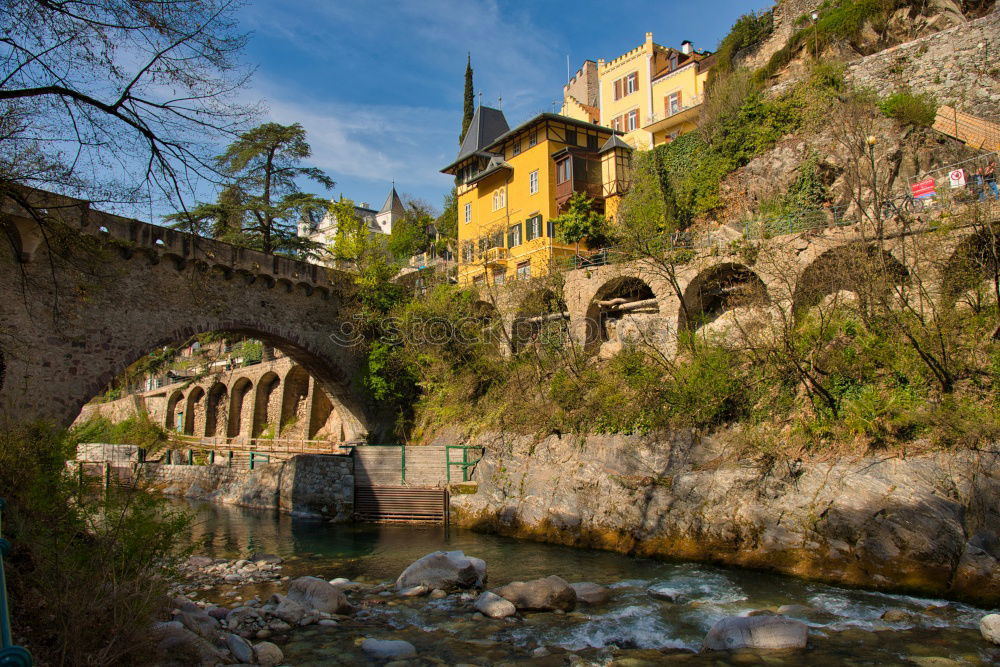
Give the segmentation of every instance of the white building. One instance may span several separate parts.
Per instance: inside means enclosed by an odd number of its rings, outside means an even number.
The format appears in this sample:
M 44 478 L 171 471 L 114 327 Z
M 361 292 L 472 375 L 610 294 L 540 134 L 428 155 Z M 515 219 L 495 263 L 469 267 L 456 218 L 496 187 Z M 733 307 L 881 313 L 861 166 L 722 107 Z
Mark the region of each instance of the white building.
M 378 211 L 369 208 L 365 201 L 354 207 L 357 217 L 367 224 L 370 233 L 389 235 L 395 222 L 401 219 L 405 213 L 405 209 L 400 198 L 393 186 L 382 208 Z M 337 221 L 335 216 L 327 212 L 320 221 L 302 220 L 298 223 L 297 235 L 304 237 L 328 247 L 333 244 L 337 233 Z

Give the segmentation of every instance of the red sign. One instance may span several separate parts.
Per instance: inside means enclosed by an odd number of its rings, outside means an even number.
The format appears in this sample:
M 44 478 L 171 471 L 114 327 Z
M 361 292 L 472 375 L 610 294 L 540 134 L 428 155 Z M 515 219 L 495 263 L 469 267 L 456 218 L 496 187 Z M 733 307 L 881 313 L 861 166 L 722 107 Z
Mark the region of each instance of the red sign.
M 929 178 L 912 185 L 911 188 L 912 194 L 914 198 L 921 199 L 935 196 L 935 178 Z

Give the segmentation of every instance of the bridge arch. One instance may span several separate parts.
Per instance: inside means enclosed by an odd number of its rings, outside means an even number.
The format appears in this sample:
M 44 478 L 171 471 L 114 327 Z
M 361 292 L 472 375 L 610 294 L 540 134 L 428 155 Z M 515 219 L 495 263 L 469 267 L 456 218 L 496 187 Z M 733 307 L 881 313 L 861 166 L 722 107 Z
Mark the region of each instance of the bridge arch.
M 200 436 L 203 434 L 205 426 L 205 399 L 206 391 L 200 386 L 196 385 L 188 391 L 185 405 L 185 409 L 183 429 L 186 435 L 195 435 Z
M 226 385 L 217 381 L 211 385 L 207 393 L 206 402 L 204 436 L 209 437 L 224 435 L 227 423 L 229 396 Z
M 765 283 L 754 271 L 742 263 L 734 262 L 725 262 L 708 267 L 697 274 L 686 286 L 683 293 L 683 301 L 678 314 L 678 331 L 694 331 L 705 325 L 713 322 L 725 313 L 740 307 L 762 305 L 768 302 L 769 296 Z
M 941 286 L 943 306 L 949 307 L 963 302 L 973 310 L 978 311 L 988 303 L 996 304 L 997 294 L 1000 290 L 1000 243 L 993 230 L 985 229 L 971 234 L 959 243 L 942 268 L 939 278 Z M 988 283 L 988 288 L 982 289 L 984 283 Z
M 273 424 L 275 436 L 279 427 L 281 396 L 280 389 L 281 379 L 275 372 L 271 371 L 260 377 L 255 388 L 252 431 L 251 436 L 255 438 L 261 436 Z
M 608 344 L 615 349 L 629 340 L 638 339 L 645 340 L 660 333 L 648 330 L 658 324 L 660 309 L 658 298 L 653 289 L 645 280 L 634 276 L 618 276 L 610 279 L 598 288 L 587 306 L 584 339 L 585 350 L 589 353 L 596 353 Z
M 165 423 L 165 428 L 169 431 L 177 430 L 178 426 L 184 426 L 177 423 L 177 413 L 178 405 L 183 406 L 182 400 L 184 396 L 182 390 L 178 389 L 171 393 L 167 400 L 166 406 Z
M 226 435 L 231 438 L 241 437 L 247 428 L 246 410 L 252 406 L 252 400 L 251 396 L 253 388 L 251 380 L 245 377 L 240 377 L 232 383 L 229 402 L 229 415 Z
M 802 271 L 796 283 L 792 300 L 792 313 L 797 319 L 810 309 L 820 304 L 826 296 L 841 292 L 850 292 L 863 302 L 869 300 L 876 292 L 907 282 L 909 273 L 905 266 L 888 251 L 879 249 L 869 244 L 851 243 L 825 251 L 817 257 Z
M 286 374 L 281 384 L 282 388 L 282 394 L 280 415 L 276 435 L 303 417 L 310 388 L 310 379 L 308 374 L 301 366 L 296 364 L 291 367 Z

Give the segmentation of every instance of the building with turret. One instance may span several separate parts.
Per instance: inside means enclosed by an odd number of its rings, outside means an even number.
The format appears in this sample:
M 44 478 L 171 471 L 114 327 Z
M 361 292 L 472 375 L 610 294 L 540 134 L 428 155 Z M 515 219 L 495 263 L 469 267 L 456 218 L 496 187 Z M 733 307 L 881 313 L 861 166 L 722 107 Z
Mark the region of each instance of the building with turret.
M 355 213 L 367 226 L 370 233 L 387 235 L 391 233 L 394 224 L 404 216 L 405 208 L 393 184 L 384 204 L 381 209 L 377 211 L 369 207 L 366 201 L 355 206 Z M 321 219 L 315 220 L 304 219 L 299 222 L 297 230 L 298 236 L 307 238 L 328 247 L 333 244 L 337 233 L 337 217 L 328 211 Z

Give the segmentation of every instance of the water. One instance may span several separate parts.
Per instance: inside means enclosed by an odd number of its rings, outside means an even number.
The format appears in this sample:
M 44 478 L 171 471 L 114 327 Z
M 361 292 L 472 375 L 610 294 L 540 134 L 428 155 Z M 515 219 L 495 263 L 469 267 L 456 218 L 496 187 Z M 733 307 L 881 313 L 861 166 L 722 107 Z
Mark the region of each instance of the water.
M 315 627 L 295 631 L 284 646 L 287 664 L 362 664 L 365 658 L 356 645 L 362 637 L 406 639 L 418 647 L 419 654 L 454 663 L 489 664 L 528 661 L 531 649 L 548 646 L 554 654 L 533 664 L 566 664 L 570 652 L 592 664 L 640 665 L 682 661 L 692 664 L 924 665 L 1000 664 L 1000 649 L 988 645 L 978 632 L 978 621 L 986 611 L 960 603 L 836 587 L 779 575 L 690 563 L 653 560 L 531 542 L 440 527 L 379 526 L 370 524 L 340 525 L 263 511 L 203 503 L 193 505 L 197 519 L 191 535 L 202 554 L 233 559 L 255 551 L 275 553 L 286 559 L 283 574 L 340 577 L 371 583 L 392 582 L 410 562 L 436 549 L 459 550 L 486 560 L 490 587 L 556 574 L 569 581 L 590 581 L 612 587 L 614 594 L 608 605 L 579 608 L 570 614 L 538 613 L 519 619 L 491 620 L 474 613 L 469 603 L 452 596 L 442 599 L 355 598 L 360 607 L 355 619 L 333 627 Z M 706 631 L 720 618 L 765 609 L 775 610 L 782 605 L 800 605 L 804 608 L 786 614 L 810 624 L 810 648 L 805 651 L 778 652 L 698 653 Z M 890 622 L 879 618 L 889 609 L 906 612 L 901 619 Z M 676 597 L 674 603 L 649 596 L 650 588 Z M 206 599 L 221 602 L 223 589 L 206 592 Z M 265 586 L 256 592 L 265 594 L 282 589 Z

